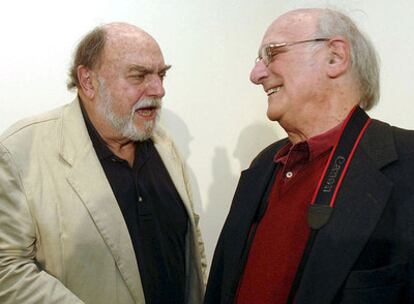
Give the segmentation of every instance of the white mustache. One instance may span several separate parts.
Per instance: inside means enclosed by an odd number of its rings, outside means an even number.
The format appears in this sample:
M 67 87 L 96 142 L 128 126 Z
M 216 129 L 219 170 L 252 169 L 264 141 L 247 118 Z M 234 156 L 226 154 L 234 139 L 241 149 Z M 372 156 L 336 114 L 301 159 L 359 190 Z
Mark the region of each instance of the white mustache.
M 162 103 L 162 102 L 161 98 L 146 98 L 148 99 L 143 99 L 139 101 L 134 105 L 132 110 L 135 112 L 136 111 L 142 108 L 151 107 L 160 108 Z

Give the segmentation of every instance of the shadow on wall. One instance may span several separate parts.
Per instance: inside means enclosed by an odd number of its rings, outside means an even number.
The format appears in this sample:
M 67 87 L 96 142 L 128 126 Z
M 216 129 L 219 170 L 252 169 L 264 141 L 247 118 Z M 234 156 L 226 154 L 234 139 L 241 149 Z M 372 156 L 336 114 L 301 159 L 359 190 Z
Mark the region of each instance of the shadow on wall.
M 190 155 L 190 144 L 193 139 L 186 124 L 184 122 L 179 116 L 170 110 L 163 108 L 162 113 L 161 119 L 162 123 L 167 129 L 168 133 L 172 136 L 175 143 L 179 148 L 179 152 L 186 164 Z M 194 207 L 200 214 L 202 211 L 201 198 L 198 183 L 194 173 L 192 169 L 187 164 L 187 170 L 189 177 L 190 181 Z
M 230 159 L 226 150 L 224 147 L 216 147 L 214 153 L 212 165 L 213 181 L 209 189 L 207 207 L 204 214 L 206 219 L 205 224 L 208 234 L 204 236 L 206 242 L 209 246 L 206 246 L 207 252 L 212 256 L 214 248 L 226 217 L 228 213 L 234 193 L 240 174 L 233 175 L 230 165 Z M 250 164 L 253 159 L 259 152 L 270 144 L 278 140 L 277 132 L 269 125 L 262 123 L 256 123 L 246 127 L 241 131 L 233 156 L 239 160 L 241 169 L 246 169 Z
M 203 212 L 199 187 L 197 180 L 192 169 L 188 165 L 187 167 L 192 189 L 194 206 L 201 216 L 201 225 L 203 232 L 203 236 L 209 266 L 218 237 L 229 210 L 234 193 L 240 174 L 239 169 L 236 175 L 231 167 L 231 163 L 230 154 L 225 147 L 215 147 L 214 154 L 211 165 L 213 178 L 213 182 L 208 189 L 208 200 L 205 204 L 206 208 Z M 238 159 L 242 170 L 247 168 L 255 156 L 264 148 L 270 144 L 278 140 L 277 134 L 271 125 L 263 123 L 254 123 L 241 130 L 233 156 Z M 193 139 L 187 126 L 181 118 L 170 110 L 163 108 L 161 121 L 173 138 L 179 149 L 184 161 L 187 161 L 191 153 L 190 148 L 190 144 Z
M 216 147 L 214 150 L 214 154 L 212 162 L 212 170 L 213 180 L 208 191 L 208 200 L 204 214 L 206 220 L 204 221 L 205 225 L 204 226 L 208 234 L 203 235 L 207 245 L 206 248 L 207 256 L 211 258 L 213 254 L 216 243 L 224 221 L 227 215 L 237 182 L 238 176 L 233 174 L 230 165 L 230 160 L 227 152 L 224 147 Z
M 254 123 L 244 128 L 240 133 L 236 147 L 234 151 L 233 156 L 239 160 L 241 170 L 248 168 L 253 159 L 257 156 L 258 153 L 272 143 L 279 139 L 277 134 L 275 130 L 269 124 L 261 123 Z

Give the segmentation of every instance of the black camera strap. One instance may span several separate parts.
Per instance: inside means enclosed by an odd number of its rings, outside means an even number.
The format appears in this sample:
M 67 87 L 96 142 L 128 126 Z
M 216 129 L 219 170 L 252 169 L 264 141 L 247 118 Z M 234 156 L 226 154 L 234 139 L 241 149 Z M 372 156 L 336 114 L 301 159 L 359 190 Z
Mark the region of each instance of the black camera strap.
M 310 227 L 315 230 L 318 230 L 328 222 L 333 210 L 335 200 L 352 158 L 363 134 L 371 121 L 368 115 L 357 105 L 347 118 L 342 127 L 341 135 L 333 148 L 313 196 L 308 214 L 308 222 Z
M 366 129 L 371 121 L 370 117 L 357 105 L 348 116 L 342 127 L 341 134 L 333 148 L 330 154 L 322 175 L 319 181 L 312 199 L 308 213 L 308 223 L 311 229 L 312 229 L 304 252 L 295 277 L 289 296 L 288 303 L 292 303 L 297 290 L 310 252 L 318 230 L 328 223 L 334 208 L 335 200 L 355 151 Z

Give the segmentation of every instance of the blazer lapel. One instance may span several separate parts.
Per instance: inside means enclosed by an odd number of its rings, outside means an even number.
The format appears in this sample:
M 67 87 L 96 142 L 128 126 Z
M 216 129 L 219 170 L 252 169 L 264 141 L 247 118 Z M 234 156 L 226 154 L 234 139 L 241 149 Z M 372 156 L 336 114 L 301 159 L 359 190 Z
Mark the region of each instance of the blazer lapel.
M 75 100 L 66 110 L 63 115 L 62 126 L 61 156 L 71 165 L 70 174 L 66 177 L 69 183 L 82 201 L 87 209 L 99 232 L 107 245 L 113 256 L 117 266 L 136 303 L 144 303 L 144 296 L 140 277 L 134 251 L 127 228 L 117 202 L 94 150 L 85 126 L 79 105 L 79 101 Z
M 193 215 L 193 210 L 191 206 L 191 202 L 188 195 L 186 182 L 183 177 L 185 173 L 182 164 L 180 157 L 176 154 L 177 151 L 172 141 L 168 139 L 166 134 L 162 127 L 158 126 L 155 131 L 152 138 L 156 149 L 161 158 L 163 163 L 167 170 L 175 187 L 181 198 L 188 214 L 191 222 L 194 227 L 195 225 Z
M 273 160 L 275 154 L 282 146 L 289 141 L 283 140 L 274 144 L 257 157 L 258 161 L 253 160 L 252 166 L 242 172 L 231 206 L 229 214 L 224 227 L 223 227 L 233 240 L 232 245 L 232 252 L 242 252 L 241 248 L 244 244 L 250 231 L 254 219 L 257 211 L 265 197 L 266 191 L 271 184 L 273 175 L 275 171 L 276 165 Z M 238 248 L 233 248 L 234 244 Z
M 228 279 L 229 287 L 229 293 L 234 295 L 236 291 L 241 274 L 243 270 L 248 247 L 248 239 L 259 210 L 266 207 L 265 197 L 266 191 L 271 185 L 276 166 L 273 160 L 273 156 L 282 144 L 278 144 L 271 148 L 259 163 L 252 165 L 252 167 L 242 172 L 235 194 L 228 217 L 223 228 L 221 237 L 231 241 L 222 242 L 230 247 L 222 248 L 222 251 L 225 256 L 226 265 L 223 266 L 223 271 Z
M 263 200 L 266 189 L 269 184 L 276 165 L 274 163 L 270 163 L 265 166 L 260 166 L 242 171 L 240 179 L 233 200 L 229 216 L 229 218 L 225 221 L 232 225 L 228 229 L 234 228 L 234 231 L 238 237 L 242 237 L 243 242 L 245 240 L 244 236 L 248 235 L 250 229 L 257 211 Z
M 331 303 L 348 275 L 373 231 L 380 217 L 392 190 L 392 183 L 378 169 L 395 160 L 397 156 L 392 142 L 392 136 L 390 128 L 386 128 L 378 122 L 373 122 L 365 134 L 353 158 L 336 200 L 332 217 L 326 226 L 321 228 L 317 235 L 309 256 L 296 297 L 297 303 L 311 303 L 326 304 Z

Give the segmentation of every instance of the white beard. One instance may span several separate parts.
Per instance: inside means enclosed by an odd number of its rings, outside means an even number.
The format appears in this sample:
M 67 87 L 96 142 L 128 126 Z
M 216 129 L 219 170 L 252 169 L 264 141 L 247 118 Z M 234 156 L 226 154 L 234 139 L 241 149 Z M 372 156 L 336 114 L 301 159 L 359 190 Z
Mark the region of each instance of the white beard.
M 133 141 L 143 141 L 151 137 L 152 134 L 160 115 L 158 110 L 155 120 L 145 121 L 143 128 L 137 128 L 134 122 L 136 109 L 152 106 L 160 108 L 161 106 L 161 98 L 149 98 L 138 100 L 134 105 L 129 115 L 120 116 L 113 111 L 113 106 L 114 102 L 111 94 L 107 91 L 103 80 L 98 79 L 98 93 L 101 101 L 98 105 L 98 110 L 120 135 Z

